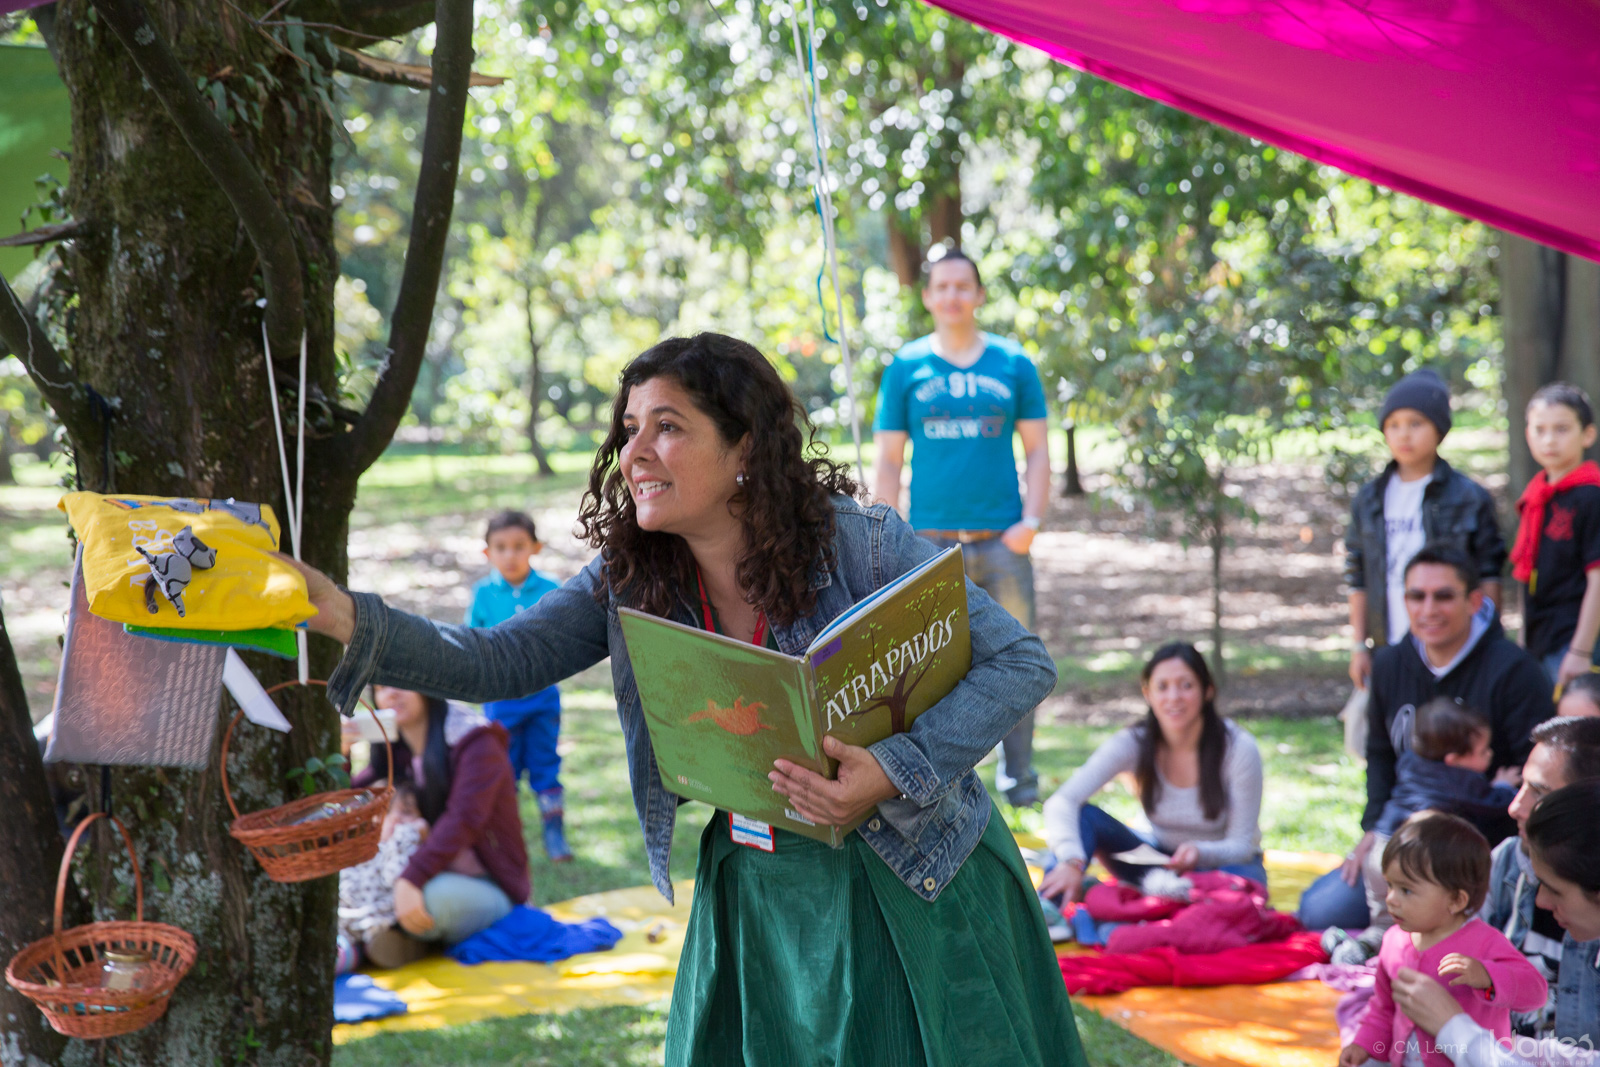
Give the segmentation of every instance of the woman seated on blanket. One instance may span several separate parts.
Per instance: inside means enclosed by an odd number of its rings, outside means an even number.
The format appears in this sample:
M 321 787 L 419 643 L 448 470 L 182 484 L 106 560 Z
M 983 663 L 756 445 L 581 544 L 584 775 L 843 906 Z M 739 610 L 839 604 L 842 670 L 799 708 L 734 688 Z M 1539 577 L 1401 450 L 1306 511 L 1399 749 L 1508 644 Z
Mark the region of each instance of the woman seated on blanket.
M 1110 858 L 1147 843 L 1171 858 L 1166 866 L 1173 871 L 1222 870 L 1265 883 L 1258 824 L 1263 780 L 1262 764 L 1256 742 L 1247 731 L 1220 716 L 1214 704 L 1215 688 L 1205 659 L 1193 645 L 1173 642 L 1159 649 L 1142 670 L 1141 689 L 1149 709 L 1145 719 L 1108 739 L 1044 805 L 1046 839 L 1057 864 L 1044 877 L 1040 893 L 1053 899 L 1081 899 L 1087 859 L 1098 855 L 1114 874 L 1135 879 L 1134 868 Z M 1151 831 L 1134 831 L 1087 801 L 1121 772 L 1133 772 Z
M 393 907 L 399 925 L 365 937 L 366 958 L 379 967 L 394 967 L 426 955 L 432 942 L 454 944 L 488 927 L 528 899 L 530 887 L 527 853 L 505 728 L 467 708 L 409 690 L 379 686 L 374 691 L 379 706 L 392 709 L 399 737 L 394 743 L 395 783 L 410 783 L 429 831 L 393 884 Z M 353 781 L 359 787 L 389 776 L 387 749 L 374 745 L 372 764 Z
M 1600 1064 L 1600 996 L 1593 972 L 1571 978 L 1562 969 L 1559 996 L 1577 998 L 1581 1007 L 1577 1031 L 1538 1039 L 1514 1036 L 1502 1043 L 1467 1015 L 1455 996 L 1435 978 L 1409 968 L 1400 970 L 1392 983 L 1392 995 L 1398 1007 L 1424 1032 L 1434 1036 L 1436 1048 L 1457 1067 L 1595 1067 Z M 1524 832 L 1531 868 L 1539 883 L 1537 905 L 1552 912 L 1568 938 L 1585 944 L 1584 960 L 1593 967 L 1600 935 L 1600 823 L 1595 816 L 1600 809 L 1600 780 L 1590 779 L 1545 794 L 1528 818 Z

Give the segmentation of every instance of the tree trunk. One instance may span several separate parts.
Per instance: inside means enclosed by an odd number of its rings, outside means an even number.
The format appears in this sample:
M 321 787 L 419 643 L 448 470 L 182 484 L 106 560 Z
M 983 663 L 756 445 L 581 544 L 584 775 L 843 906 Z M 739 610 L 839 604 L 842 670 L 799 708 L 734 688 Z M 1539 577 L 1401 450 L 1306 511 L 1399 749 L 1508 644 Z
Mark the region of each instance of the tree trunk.
M 1077 462 L 1075 442 L 1075 421 L 1068 419 L 1065 423 L 1066 445 L 1066 466 L 1063 483 L 1062 494 L 1065 498 L 1084 495 Z
M 907 216 L 891 211 L 887 216 L 888 240 L 891 266 L 903 287 L 920 287 L 923 254 L 922 243 L 916 222 Z
M 25 945 L 50 933 L 54 886 L 63 848 L 49 794 L 26 695 L 4 622 L 0 614 L 0 767 L 0 810 L 6 811 L 10 832 L 0 835 L 0 958 L 8 961 Z M 47 1024 L 40 1010 L 6 984 L 0 984 L 0 1062 L 10 1067 L 43 1067 L 57 1062 L 67 1042 Z
M 0 485 L 15 485 L 15 476 L 12 459 L 14 448 L 9 418 L 0 418 Z
M 331 120 L 318 92 L 335 92 L 315 29 L 300 39 L 253 22 L 270 5 L 255 0 L 196 11 L 170 0 L 60 0 L 52 20 L 52 48 L 72 102 L 73 160 L 67 206 L 85 230 L 62 250 L 66 353 L 41 352 L 29 370 L 68 430 L 87 489 L 262 501 L 287 516 L 271 410 L 284 410 L 292 464 L 298 345 L 302 319 L 308 350 L 303 558 L 340 581 L 346 576 L 348 519 L 360 471 L 381 453 L 410 396 L 433 304 L 455 179 L 470 52 L 471 0 L 439 0 L 435 76 L 412 234 L 388 360 L 368 409 L 349 429 L 334 417 L 333 288 L 339 269 L 332 234 L 330 183 Z M 126 1067 L 192 1063 L 304 1067 L 329 1061 L 337 878 L 287 885 L 273 883 L 226 831 L 231 819 L 216 770 L 225 709 L 218 707 L 217 745 L 204 772 L 118 767 L 108 776 L 113 810 L 133 832 L 146 885 L 145 917 L 183 927 L 197 939 L 198 959 L 160 1021 L 114 1042 L 115 1062 Z M 48 917 L 48 903 L 24 898 L 35 882 L 30 869 L 55 866 L 25 848 L 60 848 L 52 815 L 47 830 L 30 827 L 47 797 L 25 713 L 10 706 L 0 751 L 0 800 L 15 817 L 0 841 L 4 937 Z M 334 714 L 325 702 L 300 692 L 282 701 L 296 729 L 286 736 L 244 725 L 234 736 L 228 770 L 240 808 L 251 812 L 289 800 L 285 774 L 311 757 L 338 750 Z M 43 336 L 20 317 L 0 315 L 0 336 L 13 352 Z M 71 1040 L 56 1062 L 72 1065 L 101 1061 L 108 1046 Z M 311 676 L 326 679 L 339 655 L 333 643 L 312 638 Z M 280 394 L 268 388 L 261 342 L 263 323 L 273 333 Z M 250 666 L 266 682 L 289 678 L 292 664 L 249 655 Z M 384 36 L 416 25 L 416 11 L 384 10 Z M 105 894 L 87 893 L 95 919 L 118 914 Z M 351 11 L 352 29 L 373 30 Z
M 1223 622 L 1223 557 L 1225 549 L 1225 514 L 1226 502 L 1223 477 L 1220 473 L 1214 485 L 1210 527 L 1212 615 L 1211 642 L 1213 651 L 1212 666 L 1215 684 L 1220 689 L 1224 683 L 1226 675 Z
M 555 475 L 546 451 L 539 438 L 539 422 L 545 389 L 540 357 L 542 346 L 538 336 L 534 315 L 534 297 L 531 287 L 524 287 L 524 302 L 530 357 L 529 389 L 530 409 L 528 432 L 530 450 L 537 464 L 539 477 L 546 478 Z
M 952 249 L 961 248 L 961 233 L 963 217 L 961 203 L 959 164 L 952 161 L 950 165 L 953 169 L 947 181 L 948 189 L 931 197 L 928 213 L 929 233 L 933 244 L 943 244 Z
M 1512 234 L 1500 235 L 1500 269 L 1504 342 L 1503 387 L 1510 426 L 1510 494 L 1514 499 L 1537 471 L 1525 441 L 1525 407 L 1531 395 L 1541 386 L 1559 379 L 1581 386 L 1593 400 L 1600 397 L 1600 264 L 1573 257 Z M 1597 448 L 1589 456 L 1600 456 Z
M 125 492 L 238 498 L 272 503 L 281 519 L 286 514 L 260 338 L 259 259 L 227 197 L 151 94 L 128 52 L 81 0 L 63 0 L 59 29 L 62 73 L 73 100 L 72 214 L 93 224 L 64 256 L 79 303 L 72 323 L 74 368 L 117 405 L 111 427 L 115 473 L 80 447 L 89 489 L 111 484 Z M 130 1064 L 245 1062 L 297 1065 L 329 1059 L 335 879 L 286 886 L 271 882 L 227 833 L 228 813 L 214 764 L 200 773 L 119 767 L 111 774 L 114 812 L 130 825 L 144 870 L 164 869 L 171 890 L 147 895 L 146 917 L 180 926 L 197 938 L 199 960 L 156 1025 L 118 1040 L 119 1063 Z M 198 73 L 263 64 L 282 81 L 253 129 L 238 119 L 232 131 L 290 217 L 304 273 L 309 382 L 313 395 L 334 395 L 332 289 L 338 273 L 329 197 L 330 120 L 309 89 L 299 64 L 273 50 L 234 8 L 220 7 L 199 19 L 177 4 L 151 8 L 150 17 L 188 70 Z M 332 709 L 302 701 L 289 713 L 297 728 L 287 737 L 245 726 L 234 737 L 232 776 L 243 810 L 284 801 L 286 770 L 338 745 Z M 303 556 L 342 581 L 346 572 L 346 528 L 354 484 L 313 452 L 307 465 Z M 319 640 L 313 647 L 312 677 L 327 677 L 337 651 Z M 251 664 L 268 680 L 289 678 L 292 666 L 262 657 Z M 293 383 L 296 352 L 273 352 L 281 373 Z M 94 1056 L 88 1044 L 75 1042 L 67 1061 Z M 96 900 L 96 918 L 112 918 L 110 901 Z M 307 408 L 310 434 L 321 433 L 315 408 Z

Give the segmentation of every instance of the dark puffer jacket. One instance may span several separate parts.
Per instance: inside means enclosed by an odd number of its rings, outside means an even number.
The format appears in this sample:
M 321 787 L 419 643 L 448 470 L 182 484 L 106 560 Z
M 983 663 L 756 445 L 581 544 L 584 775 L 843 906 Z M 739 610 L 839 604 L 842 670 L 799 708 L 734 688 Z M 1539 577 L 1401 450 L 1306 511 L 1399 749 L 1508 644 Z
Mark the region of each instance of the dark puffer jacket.
M 1422 511 L 1424 531 L 1428 544 L 1448 545 L 1466 554 L 1477 563 L 1480 580 L 1500 580 L 1507 556 L 1492 499 L 1485 488 L 1438 458 L 1431 482 L 1424 488 Z M 1351 592 L 1367 591 L 1367 633 L 1379 647 L 1387 643 L 1387 560 L 1384 497 L 1388 482 L 1399 466 L 1392 460 L 1377 478 L 1363 486 L 1352 503 L 1351 523 L 1345 535 L 1346 551 L 1345 580 Z

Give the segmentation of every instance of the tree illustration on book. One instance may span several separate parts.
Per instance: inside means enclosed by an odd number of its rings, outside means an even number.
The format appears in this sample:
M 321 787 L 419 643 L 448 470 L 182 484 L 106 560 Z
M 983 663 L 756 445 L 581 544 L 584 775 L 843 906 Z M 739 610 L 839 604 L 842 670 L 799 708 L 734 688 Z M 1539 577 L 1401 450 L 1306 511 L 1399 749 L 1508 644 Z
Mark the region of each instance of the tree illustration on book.
M 952 655 L 962 662 L 962 673 L 971 659 L 967 640 L 957 640 L 954 619 L 965 611 L 964 578 L 959 572 L 953 577 L 916 588 L 914 597 L 901 603 L 903 615 L 870 618 L 847 634 L 850 656 L 840 657 L 841 662 L 869 665 L 866 671 L 834 681 L 824 664 L 818 666 L 818 689 L 836 694 L 827 703 L 828 730 L 843 726 L 852 731 L 863 718 L 880 709 L 887 710 L 888 734 L 905 733 L 914 696 L 922 682 Z M 907 634 L 906 617 L 917 620 L 914 632 Z

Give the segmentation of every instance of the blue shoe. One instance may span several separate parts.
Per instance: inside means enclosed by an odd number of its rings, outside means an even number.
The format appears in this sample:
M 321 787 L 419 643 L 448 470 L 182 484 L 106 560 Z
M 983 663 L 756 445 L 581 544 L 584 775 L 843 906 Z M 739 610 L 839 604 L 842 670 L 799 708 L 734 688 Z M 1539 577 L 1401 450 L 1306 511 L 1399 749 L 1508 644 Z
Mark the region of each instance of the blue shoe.
M 564 794 L 560 786 L 538 792 L 537 797 L 543 822 L 542 839 L 544 847 L 551 861 L 555 863 L 570 862 L 574 857 L 565 839 L 563 819 L 564 815 Z
M 573 855 L 566 841 L 564 834 L 563 818 L 560 814 L 544 818 L 542 834 L 543 845 L 551 861 L 555 863 L 565 863 L 573 860 Z

